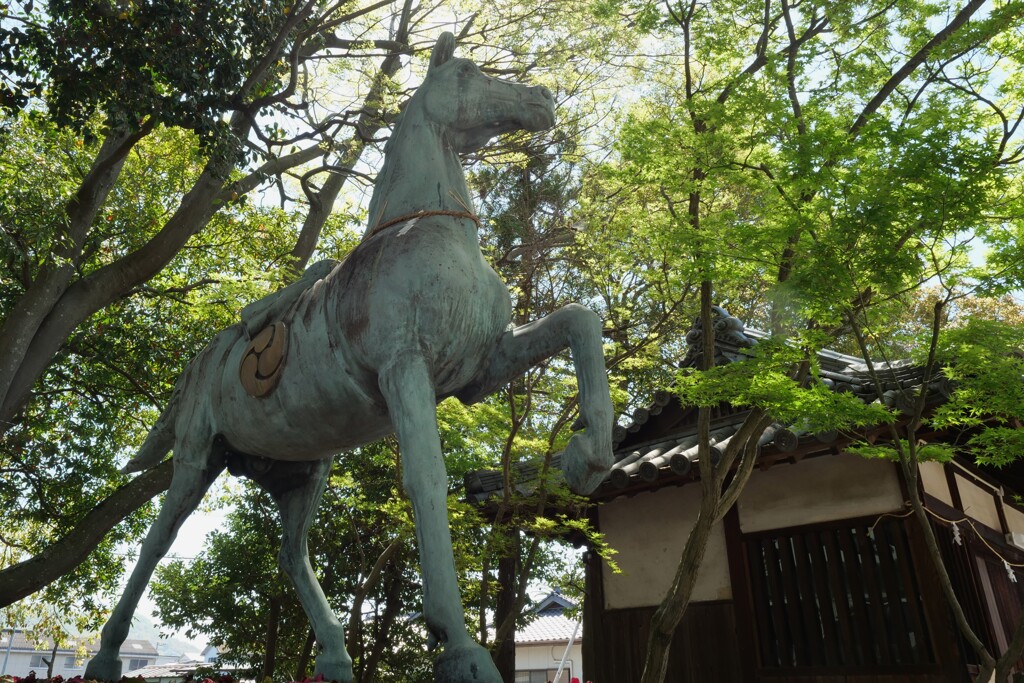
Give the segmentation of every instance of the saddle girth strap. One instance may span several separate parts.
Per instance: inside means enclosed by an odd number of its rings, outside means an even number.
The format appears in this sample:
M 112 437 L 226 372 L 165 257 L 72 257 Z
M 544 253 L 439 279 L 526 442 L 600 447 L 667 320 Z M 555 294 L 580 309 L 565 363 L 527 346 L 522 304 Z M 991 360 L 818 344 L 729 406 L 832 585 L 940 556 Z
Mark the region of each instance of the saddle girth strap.
M 384 230 L 405 221 L 433 216 L 448 216 L 472 220 L 479 229 L 481 225 L 480 218 L 469 212 L 464 211 L 444 210 L 430 210 L 410 213 L 398 217 L 376 226 L 367 234 L 364 240 L 369 239 Z

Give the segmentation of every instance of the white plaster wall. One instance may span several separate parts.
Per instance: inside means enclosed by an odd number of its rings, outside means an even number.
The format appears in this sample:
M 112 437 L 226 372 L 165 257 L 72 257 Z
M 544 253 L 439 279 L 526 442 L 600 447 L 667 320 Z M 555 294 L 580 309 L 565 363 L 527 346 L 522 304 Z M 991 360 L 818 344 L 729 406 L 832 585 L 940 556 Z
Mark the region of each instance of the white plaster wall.
M 7 659 L 7 665 L 0 670 L 0 675 L 11 675 L 21 677 L 27 676 L 32 669 L 29 665 L 32 657 L 31 653 L 15 652 L 12 651 Z M 46 672 L 46 667 L 41 667 L 37 669 L 37 676 L 44 679 Z M 0 665 L 3 661 L 6 654 L 0 654 Z
M 44 679 L 48 668 L 44 665 L 31 667 L 33 656 L 41 654 L 48 659 L 51 651 L 39 651 L 35 652 L 12 650 L 7 660 L 6 668 L 1 667 L 7 654 L 6 649 L 0 647 L 0 675 L 9 675 L 23 677 L 34 671 L 40 679 Z M 66 679 L 84 674 L 85 667 L 92 654 L 77 659 L 82 665 L 70 667 L 65 666 L 67 659 L 72 656 L 72 652 L 61 652 L 56 655 L 53 671 L 54 675 L 59 675 Z M 148 659 L 151 664 L 155 661 L 155 654 L 141 654 L 128 650 L 123 650 L 119 653 L 126 671 L 131 658 Z
M 7 665 L 0 674 L 24 677 L 34 670 L 40 679 L 44 679 L 48 668 L 44 665 L 34 667 L 30 666 L 34 654 L 41 654 L 48 659 L 50 655 L 50 651 L 33 653 L 22 651 L 12 651 L 7 661 Z M 66 657 L 71 656 L 66 653 L 58 653 L 53 669 L 54 676 L 59 675 L 65 678 L 83 675 L 84 671 L 84 665 L 76 668 L 68 668 L 64 666 Z M 3 662 L 7 651 L 0 650 L 0 666 Z
M 1024 514 L 1016 509 L 1008 505 L 1002 505 L 1009 529 L 1012 533 L 1024 534 Z
M 516 670 L 557 670 L 558 666 L 565 651 L 566 643 L 559 644 L 546 644 L 516 645 Z M 587 681 L 582 672 L 582 643 L 578 638 L 570 650 L 569 658 L 566 664 L 566 669 L 561 678 L 561 683 L 570 683 L 572 676 L 578 677 L 582 681 Z
M 955 479 L 963 506 L 963 510 L 966 515 L 1001 533 L 1001 526 L 994 496 L 990 489 L 980 487 L 956 473 Z
M 609 545 L 619 552 L 614 558 L 623 573 L 614 574 L 606 568 L 603 572 L 604 580 L 605 608 L 610 609 L 653 606 L 661 603 L 671 584 L 688 535 L 699 508 L 700 484 L 690 484 L 682 487 L 669 487 L 628 498 L 618 498 L 598 508 L 600 529 Z M 723 526 L 719 522 L 712 529 L 704 560 L 699 571 L 692 599 L 697 602 L 732 598 Z
M 925 492 L 952 507 L 953 503 L 945 473 L 944 464 L 937 462 L 924 462 L 919 465 L 920 478 Z
M 781 464 L 764 471 L 754 470 L 738 504 L 741 529 L 746 533 L 878 514 L 903 509 L 903 501 L 895 466 L 887 461 L 868 459 L 852 454 L 809 458 L 792 465 Z

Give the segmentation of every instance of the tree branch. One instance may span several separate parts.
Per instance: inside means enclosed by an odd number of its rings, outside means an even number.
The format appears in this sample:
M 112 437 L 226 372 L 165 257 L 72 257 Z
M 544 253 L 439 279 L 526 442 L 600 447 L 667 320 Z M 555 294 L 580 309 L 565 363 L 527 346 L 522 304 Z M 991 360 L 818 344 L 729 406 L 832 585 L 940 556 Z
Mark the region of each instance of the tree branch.
M 155 496 L 169 487 L 173 469 L 173 461 L 167 460 L 156 467 L 141 474 L 118 489 L 96 506 L 66 534 L 33 557 L 0 571 L 0 608 L 10 605 L 41 589 L 74 569 L 83 562 L 111 529 L 139 509 Z
M 357 592 L 353 594 L 348 638 L 350 643 L 356 643 L 361 628 L 362 618 L 362 605 L 370 591 L 375 587 L 384 569 L 394 556 L 401 549 L 402 541 L 396 538 L 391 542 L 379 556 L 366 578 L 360 585 Z
M 868 118 L 877 111 L 895 89 L 912 74 L 914 70 L 924 62 L 933 51 L 952 36 L 985 4 L 985 0 L 970 0 L 957 14 L 950 23 L 937 33 L 923 46 L 895 73 L 891 76 L 860 113 L 848 131 L 848 135 L 852 138 L 856 136 L 867 122 Z
M 5 430 L 13 415 L 28 397 L 32 387 L 74 329 L 89 316 L 123 296 L 126 292 L 151 278 L 169 263 L 191 236 L 203 228 L 220 205 L 217 201 L 232 165 L 227 160 L 211 159 L 200 176 L 182 200 L 177 210 L 158 233 L 137 250 L 75 282 L 63 293 L 34 333 L 16 369 L 0 407 L 0 430 Z M 252 118 L 237 111 L 232 120 L 233 133 L 241 139 L 252 125 Z

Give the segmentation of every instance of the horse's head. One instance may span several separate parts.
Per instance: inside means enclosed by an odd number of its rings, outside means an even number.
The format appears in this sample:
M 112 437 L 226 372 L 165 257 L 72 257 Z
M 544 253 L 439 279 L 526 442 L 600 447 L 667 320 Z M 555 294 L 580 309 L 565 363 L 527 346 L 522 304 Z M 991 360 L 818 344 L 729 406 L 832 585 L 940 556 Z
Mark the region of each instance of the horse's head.
M 551 92 L 542 86 L 527 86 L 485 75 L 476 64 L 467 59 L 453 57 L 455 42 L 454 36 L 446 31 L 438 40 L 432 53 L 426 77 L 417 94 L 421 99 L 426 118 L 443 129 L 458 153 L 474 152 L 497 135 L 518 130 L 540 131 L 554 126 L 554 101 Z

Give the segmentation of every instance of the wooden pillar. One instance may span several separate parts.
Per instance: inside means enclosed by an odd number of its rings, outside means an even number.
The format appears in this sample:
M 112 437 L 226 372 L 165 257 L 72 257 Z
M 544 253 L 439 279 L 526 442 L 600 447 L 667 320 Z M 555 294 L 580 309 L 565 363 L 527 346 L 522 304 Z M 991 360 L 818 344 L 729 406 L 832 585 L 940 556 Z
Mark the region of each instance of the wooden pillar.
M 738 504 L 734 504 L 723 519 L 735 621 L 737 628 L 737 647 L 740 655 L 739 663 L 743 681 L 755 681 L 760 660 L 759 655 L 759 648 L 755 626 L 756 620 L 745 548 L 743 544 L 738 509 Z
M 585 569 L 585 591 L 583 604 L 582 645 L 582 670 L 588 679 L 601 680 L 601 672 L 607 670 L 602 656 L 610 656 L 608 645 L 604 640 L 603 618 L 604 608 L 602 561 L 599 555 L 593 550 L 588 550 L 584 555 Z M 599 531 L 597 510 L 592 510 L 590 516 L 591 527 Z

